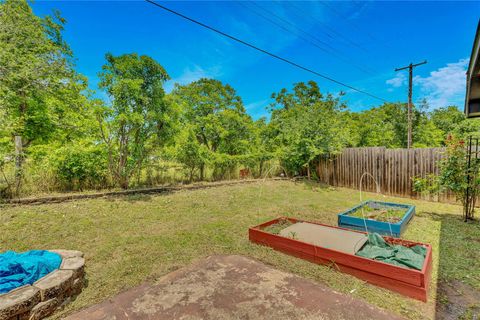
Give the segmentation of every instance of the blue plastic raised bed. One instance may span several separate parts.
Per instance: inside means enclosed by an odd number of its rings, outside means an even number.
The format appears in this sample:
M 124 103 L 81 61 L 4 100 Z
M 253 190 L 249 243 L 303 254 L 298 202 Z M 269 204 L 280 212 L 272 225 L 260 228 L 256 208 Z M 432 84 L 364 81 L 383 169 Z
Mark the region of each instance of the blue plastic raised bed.
M 415 206 L 411 205 L 392 203 L 368 200 L 355 207 L 338 215 L 338 226 L 355 230 L 365 231 L 365 222 L 368 232 L 376 232 L 383 235 L 392 235 L 395 237 L 400 237 L 405 230 L 409 222 L 415 214 Z M 364 220 L 363 218 L 351 216 L 357 211 L 360 210 L 365 206 L 397 209 L 404 209 L 405 213 L 402 219 L 395 223 L 391 223 L 369 219 Z

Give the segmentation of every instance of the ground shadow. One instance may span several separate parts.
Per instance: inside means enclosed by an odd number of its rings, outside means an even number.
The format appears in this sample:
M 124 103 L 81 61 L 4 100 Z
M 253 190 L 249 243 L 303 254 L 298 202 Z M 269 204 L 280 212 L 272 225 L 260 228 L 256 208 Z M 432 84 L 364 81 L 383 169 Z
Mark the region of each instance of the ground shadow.
M 480 319 L 480 261 L 479 257 L 480 251 L 480 221 L 476 220 L 465 223 L 460 215 L 446 214 L 441 214 L 430 212 L 420 212 L 418 217 L 425 217 L 432 221 L 436 221 L 440 223 L 440 230 L 438 248 L 438 273 L 436 293 L 435 315 L 435 319 Z

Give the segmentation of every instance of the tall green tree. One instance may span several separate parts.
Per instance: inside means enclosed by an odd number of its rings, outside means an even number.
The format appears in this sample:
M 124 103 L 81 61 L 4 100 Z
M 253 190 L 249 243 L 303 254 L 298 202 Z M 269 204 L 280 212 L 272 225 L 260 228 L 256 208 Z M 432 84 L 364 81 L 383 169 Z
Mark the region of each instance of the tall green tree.
M 199 170 L 206 165 L 209 161 L 210 152 L 204 144 L 200 144 L 195 135 L 194 126 L 186 124 L 176 137 L 175 141 L 175 145 L 174 156 L 176 160 L 182 164 L 188 169 L 189 181 L 192 182 L 194 178 L 196 171 Z
M 400 103 L 385 103 L 383 105 L 356 113 L 351 113 L 351 129 L 355 136 L 355 141 L 354 145 L 361 147 L 378 146 L 383 146 L 389 148 L 406 148 L 407 144 L 407 130 L 408 126 L 407 119 L 407 105 Z M 412 115 L 413 147 L 433 147 L 440 146 L 444 138 L 444 133 L 436 125 L 428 111 L 428 106 L 425 101 L 418 105 L 414 105 L 412 109 Z
M 258 169 L 259 177 L 263 177 L 268 172 L 264 172 L 265 162 L 274 158 L 276 148 L 274 143 L 276 131 L 273 126 L 268 123 L 266 118 L 262 117 L 254 122 L 252 132 L 253 132 L 252 139 L 254 139 L 251 143 L 252 148 L 252 152 L 255 156 L 258 163 Z
M 322 155 L 339 153 L 349 142 L 348 132 L 345 128 L 346 120 L 344 111 L 346 107 L 340 100 L 329 94 L 323 95 L 314 80 L 307 83 L 300 82 L 294 85 L 293 92 L 283 89 L 278 93 L 271 95 L 275 101 L 272 106 L 271 124 L 277 132 L 276 143 L 279 147 L 278 155 L 288 170 L 299 172 L 306 169 L 309 176 L 311 166 L 316 158 Z
M 429 115 L 430 120 L 441 133 L 442 137 L 442 145 L 446 146 L 448 143 L 447 139 L 450 134 L 459 139 L 467 141 L 468 137 L 472 136 L 475 138 L 480 137 L 480 122 L 475 119 L 467 119 L 462 111 L 457 106 L 453 106 L 442 107 L 432 110 Z
M 108 150 L 109 168 L 113 177 L 119 186 L 123 188 L 128 188 L 130 178 L 143 164 L 154 148 L 157 148 L 169 141 L 175 120 L 175 111 L 172 103 L 166 99 L 163 84 L 169 77 L 164 68 L 152 58 L 144 55 L 140 56 L 134 53 L 117 56 L 106 54 L 106 63 L 101 70 L 99 87 L 107 92 L 111 102 L 110 106 L 99 106 L 97 114 L 100 127 L 100 134 Z
M 7 148 L 14 148 L 15 164 L 15 181 L 17 194 L 22 180 L 22 171 L 26 148 L 32 144 L 41 141 L 47 141 L 56 134 L 56 129 L 60 127 L 66 113 L 73 107 L 69 104 L 79 99 L 81 90 L 85 89 L 86 85 L 73 69 L 72 53 L 62 36 L 65 21 L 57 11 L 54 15 L 42 18 L 35 15 L 26 0 L 7 0 L 0 3 L 0 108 L 2 116 L 0 125 L 4 128 L 2 134 L 8 135 L 10 139 L 3 137 L 2 142 L 7 142 Z
M 459 110 L 456 106 L 450 106 L 446 107 L 442 107 L 434 110 L 430 112 L 430 118 L 433 123 L 438 129 L 442 131 L 443 140 L 444 142 L 447 135 L 455 131 L 462 126 L 462 122 L 466 120 L 464 113 Z
M 183 86 L 177 85 L 172 93 L 177 99 L 182 106 L 183 112 L 182 122 L 189 127 L 193 131 L 198 143 L 204 146 L 213 154 L 217 154 L 238 155 L 248 153 L 251 145 L 251 132 L 252 119 L 247 115 L 241 99 L 230 85 L 225 85 L 219 80 L 203 78 L 199 80 Z M 200 166 L 200 178 L 204 179 L 205 163 Z
M 350 123 L 350 129 L 354 138 L 353 146 L 371 147 L 375 146 L 396 147 L 396 144 L 399 139 L 396 136 L 395 126 L 394 123 L 387 112 L 386 108 L 378 107 L 380 108 L 374 108 L 360 112 L 350 113 L 351 120 Z

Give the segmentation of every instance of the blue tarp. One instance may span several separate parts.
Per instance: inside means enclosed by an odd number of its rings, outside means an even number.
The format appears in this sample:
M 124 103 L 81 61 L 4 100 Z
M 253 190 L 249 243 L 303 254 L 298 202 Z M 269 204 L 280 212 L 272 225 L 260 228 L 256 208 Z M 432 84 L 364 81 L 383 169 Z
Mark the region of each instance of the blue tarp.
M 59 268 L 62 260 L 58 254 L 44 250 L 33 250 L 22 253 L 17 253 L 13 251 L 8 251 L 4 253 L 0 254 L 0 294 L 8 292 L 23 285 L 32 284 L 36 281 L 54 270 Z

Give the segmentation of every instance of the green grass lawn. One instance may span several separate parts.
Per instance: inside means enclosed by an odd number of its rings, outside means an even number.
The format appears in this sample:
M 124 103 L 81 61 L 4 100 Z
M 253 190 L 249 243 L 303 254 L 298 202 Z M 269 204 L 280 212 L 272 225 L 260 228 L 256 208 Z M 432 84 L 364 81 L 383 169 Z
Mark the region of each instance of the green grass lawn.
M 359 203 L 359 193 L 353 190 L 282 181 L 268 181 L 258 183 L 179 192 L 165 195 L 151 196 L 134 196 L 106 199 L 98 199 L 34 206 L 0 207 L 0 251 L 8 250 L 51 249 L 55 248 L 76 249 L 85 252 L 89 285 L 78 298 L 56 317 L 101 301 L 123 290 L 156 278 L 191 263 L 195 259 L 214 254 L 238 254 L 255 258 L 283 270 L 324 283 L 338 291 L 349 294 L 412 319 L 434 318 L 438 303 L 448 303 L 448 297 L 437 293 L 437 282 L 445 283 L 457 280 L 469 285 L 476 290 L 480 290 L 480 223 L 466 224 L 461 221 L 461 207 L 452 205 L 389 197 L 365 193 L 364 198 L 393 202 L 413 204 L 417 206 L 417 213 L 404 234 L 405 238 L 432 244 L 434 262 L 429 302 L 425 304 L 368 284 L 358 279 L 338 272 L 325 266 L 320 266 L 248 242 L 248 227 L 279 216 L 289 216 L 337 225 L 337 214 Z

